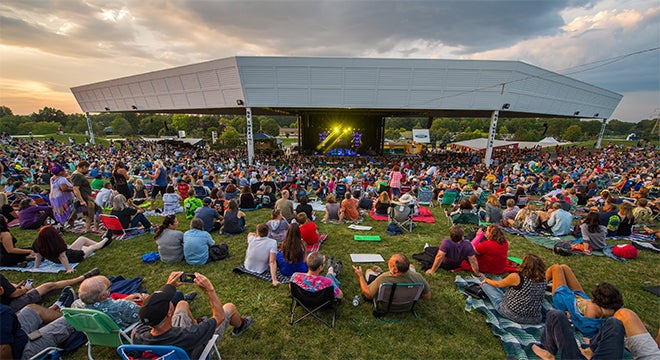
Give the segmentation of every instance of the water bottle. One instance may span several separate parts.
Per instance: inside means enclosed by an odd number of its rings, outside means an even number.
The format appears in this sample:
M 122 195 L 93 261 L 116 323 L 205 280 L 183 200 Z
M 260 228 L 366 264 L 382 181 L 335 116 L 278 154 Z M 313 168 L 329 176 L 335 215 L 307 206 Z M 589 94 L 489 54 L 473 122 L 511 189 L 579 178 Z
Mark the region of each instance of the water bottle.
M 360 303 L 360 300 L 358 295 L 354 296 L 354 297 L 352 302 L 353 306 L 357 307 Z
M 473 300 L 471 296 L 468 296 L 466 300 L 465 307 L 465 311 L 467 312 L 471 312 L 473 305 Z

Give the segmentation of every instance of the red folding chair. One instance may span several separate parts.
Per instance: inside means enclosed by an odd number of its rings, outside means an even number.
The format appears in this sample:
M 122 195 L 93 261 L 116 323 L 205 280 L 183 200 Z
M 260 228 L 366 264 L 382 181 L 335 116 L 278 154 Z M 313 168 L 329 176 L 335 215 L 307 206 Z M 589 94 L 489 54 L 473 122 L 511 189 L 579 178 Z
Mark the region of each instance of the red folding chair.
M 140 230 L 139 227 L 128 228 L 124 229 L 123 226 L 117 216 L 111 215 L 107 215 L 104 214 L 100 215 L 100 219 L 103 224 L 107 229 L 111 231 L 112 236 L 117 239 L 122 240 L 126 239 L 130 235 L 126 232 L 129 232 L 135 230 Z

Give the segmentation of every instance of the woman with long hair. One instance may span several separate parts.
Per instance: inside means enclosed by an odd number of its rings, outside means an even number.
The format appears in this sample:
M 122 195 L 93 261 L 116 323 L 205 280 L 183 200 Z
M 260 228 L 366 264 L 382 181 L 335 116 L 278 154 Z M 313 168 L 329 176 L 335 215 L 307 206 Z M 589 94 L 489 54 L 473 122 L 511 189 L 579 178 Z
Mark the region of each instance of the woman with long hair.
M 516 215 L 514 219 L 514 223 L 510 226 L 517 230 L 531 233 L 536 232 L 536 230 L 539 225 L 539 216 L 537 212 L 535 202 L 528 202 Z
M 502 214 L 501 205 L 499 201 L 497 196 L 491 193 L 487 199 L 485 211 L 486 211 L 485 220 L 490 223 L 499 224 L 502 218 Z
M 131 200 L 127 200 L 122 194 L 119 194 L 111 200 L 112 208 L 110 215 L 118 216 L 117 217 L 125 229 L 130 228 L 137 227 L 138 225 L 142 225 L 145 231 L 151 231 L 152 225 L 144 214 L 144 208 L 138 207 L 133 204 Z
M 53 208 L 53 216 L 58 223 L 64 225 L 73 220 L 72 216 L 74 212 L 74 203 L 75 197 L 73 193 L 73 185 L 67 178 L 67 174 L 65 168 L 59 164 L 54 164 L 51 170 L 52 177 L 50 179 L 50 191 L 49 196 L 50 202 Z
M 495 274 L 500 274 L 507 271 L 508 249 L 509 244 L 501 227 L 495 224 L 491 224 L 486 228 L 485 232 L 480 228 L 472 242 L 480 271 Z
M 254 209 L 258 207 L 255 203 L 255 199 L 253 194 L 249 185 L 246 185 L 242 187 L 239 199 L 239 207 L 242 209 Z
M 225 199 L 228 200 L 236 199 L 239 196 L 240 192 L 236 186 L 232 183 L 231 183 L 229 184 L 228 184 L 224 191 L 225 193 Z
M 127 199 L 131 198 L 133 194 L 130 190 L 128 183 L 130 176 L 128 172 L 125 168 L 125 164 L 121 161 L 117 161 L 114 166 L 112 172 L 112 179 L 114 182 L 114 188 Z
M 39 268 L 41 262 L 44 258 L 63 265 L 67 273 L 71 273 L 76 270 L 71 267 L 70 263 L 76 263 L 84 261 L 90 254 L 102 248 L 111 241 L 110 238 L 106 238 L 100 242 L 96 242 L 92 240 L 82 236 L 76 239 L 71 245 L 67 246 L 60 232 L 53 226 L 47 225 L 40 229 L 36 239 L 33 244 L 33 249 L 35 252 L 35 261 L 34 268 Z
M 633 214 L 633 204 L 627 201 L 623 201 L 623 203 L 619 206 L 619 210 L 618 214 L 621 219 L 616 234 L 618 236 L 630 236 L 632 232 L 632 226 L 634 225 L 635 221 Z
M 15 209 L 9 204 L 9 201 L 6 193 L 0 191 L 0 215 L 4 216 L 11 227 L 19 223 L 19 215 Z
M 574 245 L 572 249 L 582 251 L 588 254 L 592 251 L 597 250 L 602 250 L 606 245 L 607 228 L 599 223 L 599 214 L 596 212 L 590 212 L 580 226 L 583 242 L 579 244 Z
M 245 213 L 239 210 L 237 201 L 233 199 L 229 201 L 226 212 L 225 210 L 224 221 L 222 229 L 222 233 L 233 235 L 234 234 L 239 234 L 245 231 Z
M 20 263 L 27 261 L 27 257 L 34 257 L 35 255 L 31 249 L 23 248 L 16 248 L 17 239 L 10 233 L 8 223 L 4 216 L 0 215 L 0 266 L 15 266 Z
M 276 260 L 281 273 L 286 276 L 290 276 L 296 272 L 307 272 L 307 266 L 305 260 L 305 254 L 306 246 L 302 240 L 299 226 L 297 223 L 293 223 L 288 229 L 285 237 L 282 243 L 281 249 L 276 256 Z
M 392 191 L 392 195 L 396 198 L 400 195 L 401 183 L 403 175 L 400 171 L 399 165 L 395 164 L 389 174 L 389 181 L 388 185 Z
M 327 195 L 326 199 L 325 212 L 324 217 L 322 221 L 323 223 L 327 223 L 329 221 L 334 222 L 338 222 L 339 220 L 340 204 L 336 200 L 336 196 L 332 193 Z
M 161 159 L 158 159 L 154 161 L 152 168 L 154 170 L 154 174 L 149 176 L 152 181 L 152 190 L 150 196 L 152 202 L 151 209 L 155 208 L 154 207 L 156 197 L 158 194 L 165 195 L 168 183 L 167 176 L 167 169 Z
M 378 198 L 374 204 L 374 213 L 377 215 L 388 216 L 389 213 L 389 209 L 392 203 L 388 193 L 389 192 L 383 191 L 379 194 Z
M 173 214 L 164 216 L 162 225 L 155 231 L 154 237 L 158 246 L 158 253 L 159 251 L 161 261 L 165 263 L 176 263 L 182 261 L 184 257 L 183 252 L 183 232 L 176 230 L 179 224 L 177 217 Z
M 545 265 L 542 259 L 536 255 L 527 252 L 523 258 L 522 262 L 518 268 L 518 272 L 512 273 L 503 279 L 498 281 L 487 279 L 482 280 L 482 288 L 488 297 L 500 314 L 515 322 L 523 324 L 537 324 L 542 322 L 542 302 L 545 295 L 546 281 L 546 270 Z M 499 289 L 507 288 L 506 293 Z

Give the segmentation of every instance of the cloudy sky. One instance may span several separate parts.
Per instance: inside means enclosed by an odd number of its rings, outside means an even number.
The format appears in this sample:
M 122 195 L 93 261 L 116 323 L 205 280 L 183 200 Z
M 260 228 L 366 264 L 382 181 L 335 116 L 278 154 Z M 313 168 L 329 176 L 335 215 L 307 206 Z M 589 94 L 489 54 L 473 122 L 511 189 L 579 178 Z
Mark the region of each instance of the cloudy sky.
M 74 86 L 176 66 L 238 55 L 318 56 L 519 60 L 573 77 L 625 95 L 612 117 L 633 122 L 653 117 L 660 112 L 660 26 L 660 2 L 653 0 L 533 0 L 500 1 L 444 0 L 296 0 L 292 1 L 258 0 L 1 0 L 0 5 L 0 105 L 9 106 L 16 114 L 29 114 L 49 105 L 69 113 L 81 111 L 68 88 Z

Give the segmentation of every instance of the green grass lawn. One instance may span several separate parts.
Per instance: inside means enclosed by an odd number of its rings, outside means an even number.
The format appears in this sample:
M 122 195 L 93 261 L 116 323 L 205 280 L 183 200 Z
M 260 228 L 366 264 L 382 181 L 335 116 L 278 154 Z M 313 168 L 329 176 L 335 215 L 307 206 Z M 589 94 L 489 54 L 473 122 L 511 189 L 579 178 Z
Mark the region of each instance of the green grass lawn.
M 116 241 L 78 266 L 76 273 L 81 274 L 97 266 L 104 275 L 142 276 L 144 288 L 152 292 L 162 285 L 171 271 L 200 272 L 211 278 L 222 301 L 235 303 L 242 314 L 254 316 L 254 326 L 240 338 L 224 337 L 219 347 L 224 359 L 277 359 L 281 358 L 362 359 L 429 359 L 489 359 L 505 357 L 500 340 L 494 336 L 481 313 L 464 311 L 464 299 L 453 283 L 456 274 L 442 271 L 427 277 L 432 287 L 432 299 L 421 303 L 418 309 L 419 318 L 405 323 L 383 323 L 373 318 L 371 304 L 362 302 L 357 308 L 352 306 L 351 299 L 360 292 L 358 282 L 351 270 L 350 253 L 380 253 L 386 260 L 392 253 L 401 252 L 409 256 L 422 250 L 426 242 L 437 246 L 448 233 L 448 223 L 439 207 L 435 207 L 436 224 L 419 224 L 412 234 L 390 237 L 385 234 L 386 222 L 376 222 L 369 218 L 363 223 L 375 228 L 362 234 L 381 235 L 382 242 L 357 242 L 353 240 L 354 232 L 345 225 L 325 225 L 319 222 L 319 232 L 329 234 L 328 240 L 322 246 L 322 252 L 344 262 L 344 269 L 340 278 L 346 299 L 340 304 L 336 328 L 330 329 L 309 318 L 293 326 L 289 325 L 290 303 L 287 285 L 276 286 L 249 276 L 232 274 L 231 269 L 242 263 L 247 245 L 245 235 L 229 237 L 212 234 L 216 242 L 227 242 L 231 256 L 226 260 L 199 267 L 182 264 L 170 265 L 161 263 L 147 264 L 141 261 L 141 254 L 158 249 L 150 234 L 124 241 Z M 615 261 L 605 257 L 585 256 L 561 257 L 523 238 L 508 235 L 510 242 L 509 256 L 522 257 L 527 251 L 539 254 L 548 265 L 559 262 L 567 263 L 574 269 L 584 288 L 589 292 L 601 281 L 614 283 L 623 293 L 626 307 L 636 311 L 654 336 L 660 324 L 660 304 L 656 296 L 643 290 L 643 286 L 656 285 L 660 276 L 657 254 L 641 250 L 638 259 L 626 262 Z M 15 283 L 31 276 L 37 284 L 70 277 L 66 274 L 38 274 L 7 272 L 6 276 Z M 270 211 L 265 209 L 247 213 L 249 230 L 253 232 L 256 224 L 269 220 Z M 206 297 L 202 294 L 191 304 L 195 316 L 210 315 L 210 310 Z M 13 229 L 12 233 L 19 239 L 18 246 L 30 246 L 37 232 Z M 118 357 L 114 349 L 95 347 L 93 353 L 96 359 L 110 359 Z M 73 360 L 87 358 L 84 346 L 72 355 Z M 180 230 L 186 231 L 189 221 L 180 213 Z M 185 292 L 196 290 L 194 285 L 184 285 L 180 289 Z M 69 243 L 77 236 L 68 233 L 65 237 Z M 162 218 L 153 218 L 158 224 Z M 54 294 L 47 303 L 56 299 Z

